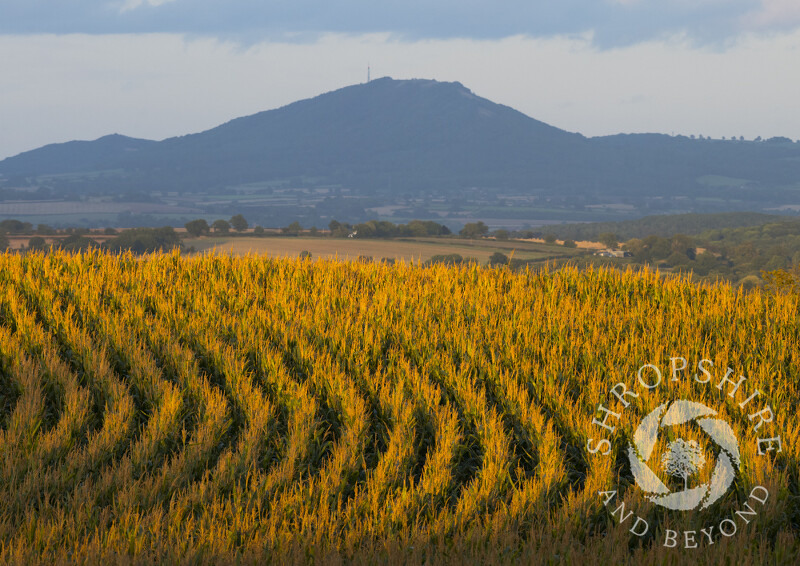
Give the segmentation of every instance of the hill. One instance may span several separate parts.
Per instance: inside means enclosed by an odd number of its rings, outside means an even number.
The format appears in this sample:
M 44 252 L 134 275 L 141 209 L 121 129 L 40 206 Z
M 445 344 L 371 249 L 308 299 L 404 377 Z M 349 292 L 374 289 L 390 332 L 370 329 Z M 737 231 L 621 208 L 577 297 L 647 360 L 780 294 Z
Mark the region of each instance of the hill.
M 294 219 L 325 225 L 332 216 L 356 222 L 368 218 L 371 210 L 392 221 L 422 218 L 445 219 L 454 227 L 476 218 L 518 225 L 557 220 L 617 220 L 654 212 L 716 212 L 724 210 L 757 210 L 796 204 L 800 180 L 800 145 L 782 137 L 764 142 L 699 139 L 655 134 L 623 135 L 589 138 L 557 128 L 476 95 L 459 83 L 385 78 L 345 88 L 275 109 L 236 119 L 207 131 L 156 142 L 115 135 L 93 141 L 51 145 L 0 161 L 0 197 L 11 200 L 29 196 L 34 187 L 47 199 L 113 198 L 130 202 L 147 194 L 165 204 L 204 212 L 247 213 L 252 221 L 284 225 Z
M 0 172 L 10 176 L 19 175 L 40 175 L 91 172 L 121 167 L 128 162 L 131 155 L 157 143 L 153 141 L 127 137 L 117 134 L 112 134 L 93 141 L 75 141 L 48 145 L 38 149 L 26 152 L 0 162 Z
M 581 136 L 556 129 L 512 109 L 476 96 L 460 84 L 421 80 L 395 81 L 387 78 L 345 88 L 277 109 L 239 118 L 205 132 L 167 139 L 135 153 L 119 151 L 121 139 L 113 135 L 91 142 L 72 142 L 30 151 L 0 162 L 0 172 L 8 176 L 123 169 L 129 172 L 140 171 L 158 178 L 158 188 L 189 184 L 201 189 L 230 184 L 287 179 L 298 176 L 324 179 L 326 183 L 375 190 L 397 188 L 404 190 L 519 184 L 532 169 L 556 172 L 558 157 L 572 153 L 575 145 L 585 141 Z
M 729 229 L 760 226 L 766 224 L 790 220 L 793 218 L 780 215 L 746 212 L 730 212 L 726 213 L 696 214 L 692 213 L 672 215 L 651 215 L 639 219 L 614 222 L 608 222 L 565 224 L 549 227 L 545 230 L 554 234 L 559 238 L 578 240 L 597 240 L 600 235 L 606 233 L 614 234 L 622 241 L 634 238 L 643 238 L 651 235 L 669 237 L 677 234 L 698 235 L 711 230 Z

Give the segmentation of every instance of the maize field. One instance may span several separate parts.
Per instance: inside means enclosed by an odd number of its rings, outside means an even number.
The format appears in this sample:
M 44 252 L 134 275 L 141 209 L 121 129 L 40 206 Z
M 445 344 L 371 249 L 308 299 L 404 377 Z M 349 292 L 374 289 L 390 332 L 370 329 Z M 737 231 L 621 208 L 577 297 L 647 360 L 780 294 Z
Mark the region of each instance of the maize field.
M 800 553 L 800 426 L 800 303 L 797 295 L 744 292 L 724 284 L 699 284 L 650 272 L 563 269 L 518 273 L 505 268 L 455 267 L 205 255 L 187 258 L 176 252 L 144 256 L 50 253 L 0 255 L 0 563 L 21 564 L 304 564 L 796 564 Z M 709 508 L 678 512 L 649 503 L 634 480 L 627 451 L 637 423 L 662 403 L 686 397 L 714 408 L 738 439 L 738 468 L 729 489 Z M 652 448 L 684 476 L 668 485 L 691 485 L 686 465 L 663 448 L 674 434 Z M 700 382 L 697 360 L 707 360 L 711 381 Z M 712 481 L 710 463 L 691 482 Z M 696 457 L 711 462 L 721 456 L 707 447 Z M 645 535 L 634 525 L 634 515 L 648 524 Z M 664 375 L 659 387 L 652 386 L 655 367 Z M 737 514 L 747 501 L 756 512 Z M 623 382 L 631 395 L 618 395 Z

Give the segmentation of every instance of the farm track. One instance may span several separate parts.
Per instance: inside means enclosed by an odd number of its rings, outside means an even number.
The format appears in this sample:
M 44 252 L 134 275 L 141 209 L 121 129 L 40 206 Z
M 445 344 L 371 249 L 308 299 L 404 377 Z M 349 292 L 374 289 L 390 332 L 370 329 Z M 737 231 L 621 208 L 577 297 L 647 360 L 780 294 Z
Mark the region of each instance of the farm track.
M 781 561 L 796 552 L 800 521 L 798 461 L 800 434 L 795 412 L 800 386 L 798 297 L 743 294 L 726 286 L 696 286 L 684 280 L 604 270 L 515 273 L 505 269 L 459 268 L 224 256 L 182 257 L 176 253 L 140 257 L 94 254 L 0 255 L 0 562 L 93 562 L 103 557 L 147 561 L 216 563 L 227 560 L 289 562 L 361 561 L 514 563 L 558 554 L 570 563 L 604 560 L 622 564 L 666 560 L 655 535 L 638 544 L 608 513 L 597 493 L 618 483 L 629 507 L 636 499 L 622 444 L 614 444 L 614 458 L 599 458 L 586 451 L 598 403 L 609 403 L 608 388 L 621 380 L 633 386 L 637 367 L 650 362 L 668 368 L 671 355 L 738 368 L 776 406 L 774 426 L 784 434 L 783 452 L 776 458 L 756 461 L 748 446 L 736 494 L 768 481 L 776 496 L 756 523 L 740 539 L 718 548 L 732 559 Z M 674 386 L 736 414 L 734 401 L 713 388 L 697 389 L 687 380 Z M 742 446 L 754 444 L 747 417 L 730 417 Z M 652 524 L 669 524 L 670 515 L 642 510 Z M 688 555 L 672 554 L 668 562 L 702 564 Z M 728 497 L 714 512 L 728 514 L 738 502 Z M 653 410 L 657 401 L 644 398 L 637 414 Z M 619 423 L 626 439 L 634 434 L 630 423 Z

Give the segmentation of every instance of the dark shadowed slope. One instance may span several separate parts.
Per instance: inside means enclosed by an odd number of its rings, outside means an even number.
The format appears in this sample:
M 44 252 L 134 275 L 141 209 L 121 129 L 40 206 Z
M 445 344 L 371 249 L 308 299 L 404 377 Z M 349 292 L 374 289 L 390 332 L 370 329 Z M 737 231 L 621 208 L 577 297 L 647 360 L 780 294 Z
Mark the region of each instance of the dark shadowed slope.
M 158 144 L 153 141 L 133 138 L 117 134 L 113 134 L 91 141 L 74 141 L 49 145 L 23 153 L 0 162 L 0 172 L 10 175 L 33 175 L 84 172 L 116 168 L 135 160 L 135 156 L 144 149 Z

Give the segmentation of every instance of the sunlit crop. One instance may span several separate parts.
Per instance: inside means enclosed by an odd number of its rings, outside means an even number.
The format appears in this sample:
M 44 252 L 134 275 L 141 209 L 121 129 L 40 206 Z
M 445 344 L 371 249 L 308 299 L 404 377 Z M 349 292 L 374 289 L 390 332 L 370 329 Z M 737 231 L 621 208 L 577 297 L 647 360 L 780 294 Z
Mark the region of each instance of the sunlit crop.
M 744 293 L 725 285 L 702 286 L 652 273 L 562 270 L 520 273 L 499 269 L 218 256 L 185 258 L 176 253 L 138 257 L 100 253 L 0 255 L 0 563 L 122 561 L 287 563 L 303 561 L 373 563 L 453 562 L 586 564 L 715 563 L 793 563 L 800 552 L 799 458 L 800 312 L 797 294 Z M 763 512 L 740 536 L 697 554 L 662 547 L 657 534 L 640 542 L 612 519 L 597 492 L 614 483 L 636 498 L 622 444 L 614 443 L 615 458 L 596 458 L 586 450 L 593 416 L 614 382 L 628 380 L 644 362 L 666 366 L 673 355 L 735 367 L 776 406 L 775 426 L 783 432 L 782 453 L 756 460 L 745 451 L 733 493 L 710 512 L 721 512 L 755 484 L 768 484 L 773 494 Z M 754 439 L 746 418 L 730 422 L 744 446 Z M 735 403 L 714 387 L 696 395 L 720 406 Z M 650 508 L 654 526 L 669 524 L 672 516 Z

